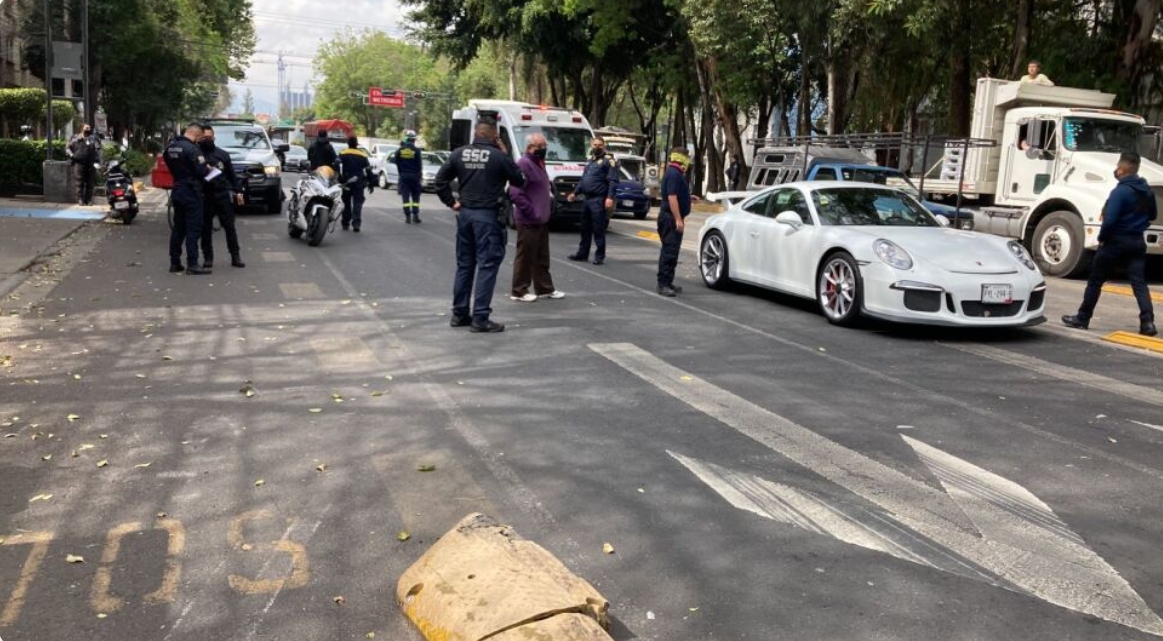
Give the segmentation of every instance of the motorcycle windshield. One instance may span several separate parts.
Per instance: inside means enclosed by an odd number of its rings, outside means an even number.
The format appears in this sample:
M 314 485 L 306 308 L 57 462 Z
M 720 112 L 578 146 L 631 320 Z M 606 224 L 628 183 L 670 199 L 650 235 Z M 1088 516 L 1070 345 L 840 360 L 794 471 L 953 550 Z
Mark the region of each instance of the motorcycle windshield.
M 322 166 L 313 171 L 313 175 L 321 181 L 327 186 L 330 186 L 334 184 L 338 178 L 337 173 L 333 168 L 326 166 Z

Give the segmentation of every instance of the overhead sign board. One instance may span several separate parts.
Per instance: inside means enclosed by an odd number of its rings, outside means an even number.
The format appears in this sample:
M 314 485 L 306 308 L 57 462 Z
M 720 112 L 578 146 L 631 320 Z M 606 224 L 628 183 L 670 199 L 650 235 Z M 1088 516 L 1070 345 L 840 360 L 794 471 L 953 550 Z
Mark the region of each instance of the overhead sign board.
M 391 90 L 384 91 L 381 87 L 370 87 L 368 91 L 367 104 L 371 106 L 390 108 L 405 108 L 405 94 L 402 92 Z

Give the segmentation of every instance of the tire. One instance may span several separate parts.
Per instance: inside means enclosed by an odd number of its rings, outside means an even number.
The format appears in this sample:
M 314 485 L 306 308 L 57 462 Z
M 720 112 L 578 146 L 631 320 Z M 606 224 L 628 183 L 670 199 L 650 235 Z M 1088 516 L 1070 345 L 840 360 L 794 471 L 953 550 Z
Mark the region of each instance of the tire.
M 727 288 L 731 283 L 729 275 L 729 252 L 726 240 L 718 231 L 711 231 L 705 235 L 701 244 L 699 254 L 699 270 L 705 284 L 711 289 L 722 290 Z
M 1031 241 L 1032 254 L 1037 264 L 1045 275 L 1066 278 L 1076 278 L 1084 275 L 1089 268 L 1094 252 L 1085 248 L 1085 230 L 1080 215 L 1070 211 L 1056 211 L 1046 216 L 1038 223 Z
M 132 224 L 137 214 L 137 212 L 133 210 L 128 210 L 122 214 L 121 220 L 124 225 L 128 225 Z
M 378 176 L 378 188 L 385 190 L 390 186 L 387 179 L 386 172 L 380 172 Z
M 317 205 L 315 208 L 317 213 L 308 225 L 308 244 L 313 247 L 319 246 L 323 241 L 327 233 L 329 221 L 326 209 Z
M 272 214 L 282 213 L 282 192 L 281 190 L 272 193 L 277 197 L 268 199 L 266 206 L 267 213 Z
M 649 210 L 642 212 L 635 212 L 633 215 L 636 220 L 642 220 L 646 219 L 649 213 Z
M 852 256 L 846 252 L 838 252 L 827 256 L 817 275 L 816 299 L 822 313 L 829 322 L 837 326 L 852 327 L 859 322 L 862 309 L 862 291 L 863 285 L 858 266 Z

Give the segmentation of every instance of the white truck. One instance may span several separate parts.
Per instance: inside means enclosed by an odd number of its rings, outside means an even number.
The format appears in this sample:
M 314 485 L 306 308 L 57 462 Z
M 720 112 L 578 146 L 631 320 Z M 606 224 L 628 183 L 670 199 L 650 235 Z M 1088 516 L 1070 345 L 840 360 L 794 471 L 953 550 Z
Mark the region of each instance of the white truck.
M 986 78 L 978 79 L 970 137 L 996 141 L 996 147 L 946 148 L 938 176 L 924 180 L 924 192 L 933 195 L 955 195 L 959 186 L 963 196 L 976 202 L 974 230 L 1019 239 L 1028 247 L 1045 274 L 1070 278 L 1085 273 L 1096 248 L 1102 208 L 1116 181 L 1112 175 L 1121 151 L 1137 151 L 1145 123 L 1142 117 L 1110 109 L 1115 96 L 1096 91 L 1065 87 L 1052 87 Z M 1139 173 L 1150 183 L 1163 210 L 1163 167 L 1144 159 Z M 1150 254 L 1163 254 L 1163 218 L 1144 233 Z
M 554 205 L 551 217 L 551 224 L 574 224 L 580 221 L 584 205 L 580 199 L 572 203 L 566 200 L 581 178 L 589 155 L 593 131 L 587 119 L 578 111 L 561 108 L 541 106 L 512 101 L 490 100 L 471 100 L 467 106 L 453 112 L 450 145 L 453 150 L 471 142 L 474 127 L 482 118 L 496 121 L 501 139 L 515 160 L 525 152 L 527 137 L 534 133 L 541 133 L 548 142 L 546 167 L 554 193 Z

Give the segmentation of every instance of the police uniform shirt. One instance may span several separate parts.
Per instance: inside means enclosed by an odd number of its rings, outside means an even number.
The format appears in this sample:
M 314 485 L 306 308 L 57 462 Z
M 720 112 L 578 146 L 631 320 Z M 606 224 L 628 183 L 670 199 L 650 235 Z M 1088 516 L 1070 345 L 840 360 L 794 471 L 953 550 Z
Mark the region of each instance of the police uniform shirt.
M 173 177 L 175 183 L 188 183 L 204 178 L 209 172 L 206 163 L 206 159 L 196 144 L 182 135 L 174 139 L 166 149 L 163 157 Z
M 232 192 L 240 193 L 244 190 L 241 177 L 236 174 L 230 155 L 224 149 L 215 147 L 213 151 L 208 154 L 206 158 L 209 165 L 220 170 L 223 174 L 209 183 L 211 193 L 228 193 Z
M 345 181 L 353 177 L 357 177 L 360 179 L 354 185 L 358 187 L 366 186 L 366 174 L 370 164 L 368 156 L 362 149 L 349 147 L 339 154 L 339 161 L 342 175 Z
M 457 202 L 452 197 L 451 182 L 454 178 L 458 181 L 460 202 L 464 208 L 496 210 L 504 194 L 506 182 L 516 187 L 523 187 L 526 182 L 525 176 L 510 155 L 490 141 L 475 139 L 472 144 L 455 150 L 436 175 L 435 182 L 438 196 L 445 205 L 451 207 Z
M 685 175 L 675 166 L 669 165 L 664 174 L 661 184 L 661 200 L 660 215 L 674 216 L 670 206 L 669 195 L 677 198 L 681 217 L 685 219 L 689 215 L 691 207 L 691 194 Z
M 582 177 L 574 193 L 579 194 L 587 198 L 615 198 L 618 181 L 616 160 L 610 155 L 606 154 L 599 158 L 592 160 L 587 164 Z
M 410 143 L 404 143 L 393 155 L 393 161 L 396 165 L 400 174 L 419 175 L 422 173 L 421 149 Z

